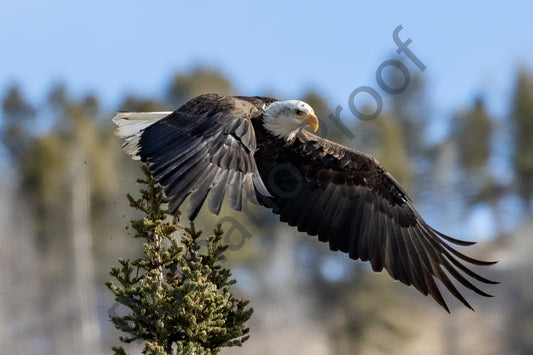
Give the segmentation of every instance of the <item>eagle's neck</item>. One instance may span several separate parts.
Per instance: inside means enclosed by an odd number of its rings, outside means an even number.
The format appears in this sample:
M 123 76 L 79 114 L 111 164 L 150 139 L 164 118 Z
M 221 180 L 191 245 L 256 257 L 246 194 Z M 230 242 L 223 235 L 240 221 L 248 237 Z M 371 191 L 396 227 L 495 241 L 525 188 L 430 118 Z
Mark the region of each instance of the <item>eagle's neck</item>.
M 300 127 L 293 129 L 287 128 L 286 125 L 271 121 L 265 120 L 263 124 L 263 125 L 268 132 L 273 135 L 279 138 L 286 139 L 284 140 L 289 141 L 293 139 L 299 131 Z

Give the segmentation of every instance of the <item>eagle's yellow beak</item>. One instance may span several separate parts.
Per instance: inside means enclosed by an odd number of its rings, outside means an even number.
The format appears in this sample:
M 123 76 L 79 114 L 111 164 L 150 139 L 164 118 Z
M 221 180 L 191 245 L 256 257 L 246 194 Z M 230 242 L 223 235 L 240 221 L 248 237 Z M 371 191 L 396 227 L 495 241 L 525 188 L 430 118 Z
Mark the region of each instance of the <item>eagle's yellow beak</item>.
M 319 126 L 319 122 L 317 116 L 311 113 L 307 115 L 307 117 L 302 121 L 312 127 L 315 133 L 318 130 Z

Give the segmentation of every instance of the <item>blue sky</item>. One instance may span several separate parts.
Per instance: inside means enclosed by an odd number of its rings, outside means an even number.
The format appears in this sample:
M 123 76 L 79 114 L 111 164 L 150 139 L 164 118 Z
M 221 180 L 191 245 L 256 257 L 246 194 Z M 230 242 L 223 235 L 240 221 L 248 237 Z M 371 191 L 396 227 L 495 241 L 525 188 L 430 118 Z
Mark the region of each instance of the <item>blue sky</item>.
M 48 1 L 5 1 L 0 4 L 0 41 L 3 53 L 0 60 L 0 89 L 16 81 L 32 99 L 41 101 L 52 83 L 63 81 L 74 93 L 96 92 L 112 110 L 125 93 L 159 95 L 171 74 L 200 65 L 207 65 L 222 71 L 234 82 L 240 94 L 249 95 L 274 92 L 282 98 L 298 98 L 309 88 L 315 88 L 328 99 L 332 106 L 341 105 L 346 107 L 349 95 L 357 87 L 368 84 L 386 98 L 387 94 L 380 90 L 375 81 L 376 68 L 387 58 L 405 58 L 405 54 L 397 54 L 391 34 L 398 24 L 404 26 L 399 36 L 404 41 L 411 37 L 410 49 L 428 68 L 422 73 L 428 84 L 428 96 L 440 115 L 471 103 L 473 95 L 483 94 L 489 102 L 489 107 L 498 114 L 504 112 L 516 69 L 522 67 L 533 69 L 533 2 L 508 1 L 498 6 L 478 1 L 430 5 L 422 1 L 380 2 L 337 2 L 237 1 L 221 2 L 96 0 L 85 2 L 52 0 Z M 420 70 L 411 64 L 408 68 L 412 72 Z
M 443 126 L 434 122 L 443 122 L 458 109 L 470 105 L 476 95 L 484 95 L 492 113 L 501 116 L 505 114 L 518 67 L 533 71 L 533 3 L 525 1 L 492 2 L 460 1 L 432 4 L 420 1 L 380 2 L 330 1 L 324 2 L 254 1 L 196 2 L 173 1 L 99 0 L 79 2 L 60 0 L 43 1 L 0 1 L 0 91 L 16 81 L 35 104 L 43 101 L 52 83 L 65 82 L 69 91 L 79 95 L 95 92 L 109 111 L 115 110 L 125 94 L 160 96 L 171 75 L 204 65 L 218 69 L 229 77 L 241 95 L 277 94 L 280 99 L 301 98 L 307 90 L 314 89 L 327 98 L 332 108 L 341 105 L 347 109 L 350 92 L 363 85 L 373 87 L 386 100 L 388 95 L 376 83 L 376 69 L 387 59 L 407 59 L 403 53 L 398 54 L 391 34 L 398 25 L 404 26 L 398 37 L 402 40 L 412 39 L 409 48 L 428 68 L 423 72 L 407 60 L 408 71 L 421 73 L 427 84 L 427 96 L 431 103 L 435 135 L 444 134 Z M 475 231 L 487 221 L 486 214 L 482 214 L 472 226 Z

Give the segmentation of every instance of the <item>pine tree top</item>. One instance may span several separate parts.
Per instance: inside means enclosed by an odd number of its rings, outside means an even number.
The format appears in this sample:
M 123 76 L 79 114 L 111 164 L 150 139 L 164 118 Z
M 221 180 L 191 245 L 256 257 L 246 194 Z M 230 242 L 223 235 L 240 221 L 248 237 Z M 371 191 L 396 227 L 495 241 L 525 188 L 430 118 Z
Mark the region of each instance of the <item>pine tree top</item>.
M 128 335 L 120 337 L 121 342 L 130 343 L 136 341 L 144 342 L 143 354 L 217 354 L 222 346 L 239 346 L 249 338 L 249 329 L 243 325 L 251 316 L 253 309 L 247 308 L 249 301 L 236 299 L 230 291 L 230 286 L 236 282 L 231 279 L 230 270 L 222 267 L 223 254 L 229 246 L 222 244 L 223 231 L 218 225 L 210 236 L 203 238 L 202 232 L 196 230 L 193 223 L 187 228 L 180 228 L 178 215 L 171 215 L 164 207 L 165 199 L 161 188 L 149 173 L 147 167 L 142 167 L 145 178 L 137 180 L 142 186 L 138 200 L 128 194 L 131 206 L 143 213 L 141 218 L 129 222 L 134 231 L 133 237 L 143 239 L 143 256 L 134 260 L 119 259 L 120 266 L 112 268 L 110 274 L 116 280 L 105 284 L 114 293 L 117 304 L 126 306 L 129 310 L 125 315 L 110 314 L 110 318 L 116 328 Z M 122 347 L 114 347 L 115 354 L 127 354 Z M 184 235 L 179 240 L 175 233 L 183 229 Z

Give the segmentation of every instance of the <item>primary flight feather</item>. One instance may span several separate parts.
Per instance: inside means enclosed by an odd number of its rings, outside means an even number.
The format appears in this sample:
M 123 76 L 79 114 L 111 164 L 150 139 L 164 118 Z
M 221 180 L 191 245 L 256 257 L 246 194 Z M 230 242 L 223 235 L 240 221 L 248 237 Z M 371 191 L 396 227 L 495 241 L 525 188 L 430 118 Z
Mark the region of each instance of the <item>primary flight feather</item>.
M 303 129 L 309 125 L 316 133 L 319 123 L 313 110 L 307 103 L 295 100 L 281 101 L 265 97 L 226 96 L 215 94 L 197 96 L 172 112 L 120 112 L 112 119 L 117 126 L 116 134 L 124 139 L 123 148 L 129 155 L 146 163 L 151 173 L 163 187 L 169 202 L 170 211 L 175 212 L 189 195 L 189 219 L 194 220 L 206 199 L 211 212 L 218 214 L 226 195 L 232 209 L 241 210 L 243 199 L 256 204 L 264 205 L 280 216 L 280 220 L 329 244 L 331 250 L 339 250 L 349 254 L 350 258 L 369 261 L 374 271 L 386 270 L 392 278 L 413 286 L 425 295 L 431 295 L 445 310 L 450 311 L 434 280 L 439 279 L 447 289 L 468 308 L 472 308 L 453 283 L 452 278 L 482 296 L 490 296 L 475 285 L 471 280 L 489 284 L 495 283 L 470 270 L 465 264 L 490 265 L 494 263 L 471 258 L 454 249 L 449 243 L 464 246 L 474 244 L 449 237 L 430 227 L 416 211 L 411 200 L 398 183 L 373 157 L 319 137 Z

